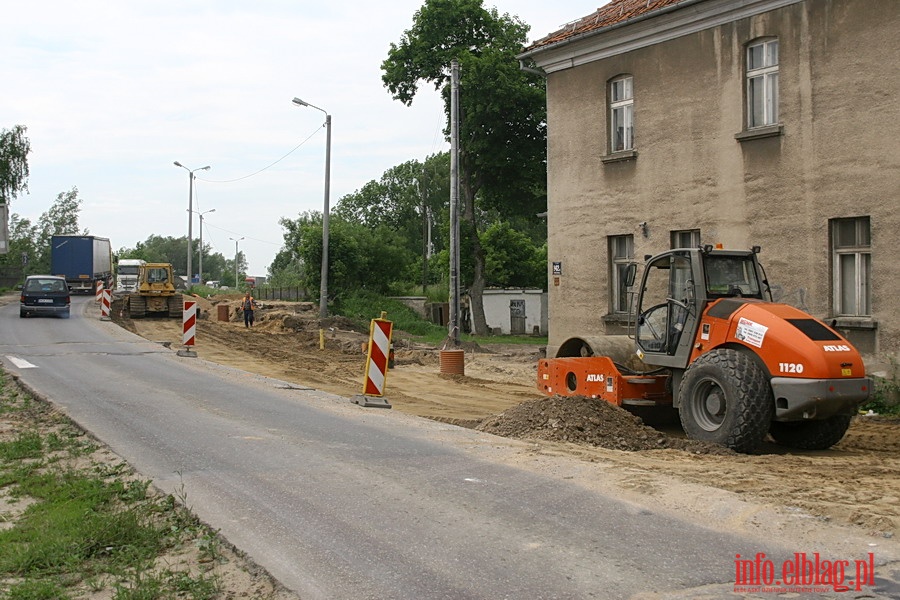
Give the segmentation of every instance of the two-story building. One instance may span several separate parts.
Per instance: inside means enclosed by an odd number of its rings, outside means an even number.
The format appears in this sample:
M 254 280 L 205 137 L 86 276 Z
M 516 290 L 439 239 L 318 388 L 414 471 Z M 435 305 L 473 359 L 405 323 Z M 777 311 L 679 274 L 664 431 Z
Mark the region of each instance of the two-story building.
M 900 3 L 896 0 L 615 0 L 531 45 L 519 56 L 524 68 L 538 68 L 547 78 L 548 168 L 549 356 L 570 336 L 624 333 L 629 299 L 622 276 L 626 264 L 673 247 L 722 244 L 727 248 L 747 249 L 758 244 L 776 300 L 792 304 L 836 326 L 867 356 L 886 360 L 900 351 L 900 37 Z

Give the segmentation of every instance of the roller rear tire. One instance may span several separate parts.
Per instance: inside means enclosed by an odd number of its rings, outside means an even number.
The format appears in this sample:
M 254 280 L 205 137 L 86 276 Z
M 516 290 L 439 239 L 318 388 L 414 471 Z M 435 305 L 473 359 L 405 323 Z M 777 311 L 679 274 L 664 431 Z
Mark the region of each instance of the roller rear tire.
M 772 422 L 770 430 L 770 434 L 775 441 L 782 445 L 794 448 L 808 450 L 821 450 L 829 448 L 840 441 L 845 434 L 851 422 L 852 415 L 837 415 L 823 420 L 792 422 Z
M 685 431 L 690 438 L 722 445 L 743 453 L 753 452 L 762 442 L 767 435 L 774 412 L 774 404 L 770 385 L 764 370 L 747 354 L 730 349 L 717 349 L 700 356 L 686 371 L 681 383 L 678 396 L 680 420 Z

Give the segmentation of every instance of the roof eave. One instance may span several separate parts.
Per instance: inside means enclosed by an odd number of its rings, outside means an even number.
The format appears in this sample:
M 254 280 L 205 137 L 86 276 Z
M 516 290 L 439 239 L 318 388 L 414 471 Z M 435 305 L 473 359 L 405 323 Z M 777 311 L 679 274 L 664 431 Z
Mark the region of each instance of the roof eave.
M 536 54 L 554 49 L 612 31 L 639 23 L 643 21 L 661 16 L 677 10 L 682 9 L 707 0 L 685 0 L 682 2 L 668 6 L 658 10 L 649 12 L 602 28 L 575 35 L 560 41 L 541 46 L 532 50 L 528 50 L 517 56 L 520 60 L 531 58 Z
M 798 0 L 684 0 L 676 4 L 619 23 L 571 37 L 561 41 L 525 51 L 516 57 L 521 61 L 529 61 L 548 74 L 664 42 L 673 39 L 805 1 Z

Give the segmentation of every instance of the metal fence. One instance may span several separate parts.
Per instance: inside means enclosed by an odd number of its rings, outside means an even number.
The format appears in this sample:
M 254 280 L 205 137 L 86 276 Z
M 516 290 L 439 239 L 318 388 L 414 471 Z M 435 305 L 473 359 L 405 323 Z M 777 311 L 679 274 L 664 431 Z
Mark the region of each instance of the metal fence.
M 281 300 L 300 301 L 307 300 L 308 296 L 306 288 L 297 286 L 292 287 L 259 286 L 254 295 L 258 300 Z
M 13 288 L 18 284 L 22 283 L 23 277 L 23 269 L 18 266 L 0 265 L 0 288 Z

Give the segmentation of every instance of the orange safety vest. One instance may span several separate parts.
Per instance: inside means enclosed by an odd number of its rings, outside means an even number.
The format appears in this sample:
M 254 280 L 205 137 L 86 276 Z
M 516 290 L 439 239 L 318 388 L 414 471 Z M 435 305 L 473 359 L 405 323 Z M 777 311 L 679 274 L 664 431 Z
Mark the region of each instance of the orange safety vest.
M 241 301 L 241 310 L 252 310 L 255 306 L 255 301 L 252 296 L 249 298 L 243 298 Z

